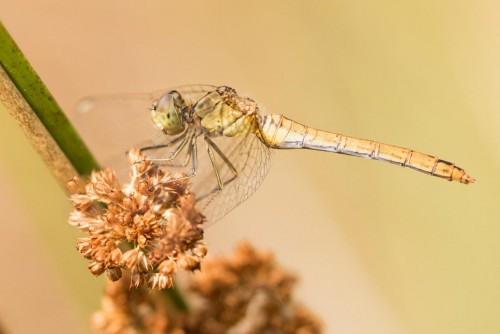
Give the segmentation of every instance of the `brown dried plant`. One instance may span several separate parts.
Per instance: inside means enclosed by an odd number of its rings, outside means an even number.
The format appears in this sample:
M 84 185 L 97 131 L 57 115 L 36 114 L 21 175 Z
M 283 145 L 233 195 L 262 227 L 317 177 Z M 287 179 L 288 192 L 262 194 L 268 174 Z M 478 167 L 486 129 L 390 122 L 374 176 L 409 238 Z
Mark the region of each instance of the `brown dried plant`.
M 112 281 L 120 280 L 123 270 L 130 271 L 130 284 L 136 287 L 146 285 L 151 288 L 162 289 L 172 287 L 173 283 L 172 277 L 178 268 L 189 271 L 199 270 L 200 264 L 207 251 L 203 236 L 204 217 L 196 210 L 194 197 L 188 188 L 188 180 L 171 175 L 151 163 L 137 149 L 131 149 L 129 153 L 132 175 L 130 183 L 121 185 L 113 171 L 109 169 L 93 172 L 87 184 L 76 176 L 68 183 L 74 208 L 69 217 L 69 223 L 89 235 L 78 239 L 77 249 L 89 261 L 88 268 L 95 276 L 105 272 Z
M 204 261 L 202 270 L 189 278 L 187 288 L 191 293 L 192 310 L 188 313 L 178 313 L 171 308 L 164 295 L 157 291 L 150 291 L 143 287 L 130 289 L 127 279 L 109 285 L 102 300 L 102 310 L 95 313 L 92 319 L 92 326 L 103 334 L 130 333 L 218 334 L 223 333 L 238 334 L 277 333 L 290 334 L 294 333 L 305 334 L 322 333 L 322 326 L 319 320 L 306 308 L 294 302 L 291 293 L 297 279 L 278 266 L 271 253 L 257 251 L 247 243 L 241 243 L 230 258 L 220 257 Z

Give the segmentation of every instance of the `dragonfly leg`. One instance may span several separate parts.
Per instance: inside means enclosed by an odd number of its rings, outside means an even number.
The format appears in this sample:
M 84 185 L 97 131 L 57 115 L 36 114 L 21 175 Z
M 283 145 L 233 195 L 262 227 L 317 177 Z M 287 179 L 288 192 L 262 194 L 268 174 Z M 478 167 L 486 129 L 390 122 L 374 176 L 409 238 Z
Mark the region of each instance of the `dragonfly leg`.
M 187 158 L 183 165 L 187 165 L 188 161 L 191 160 L 191 167 L 190 172 L 184 175 L 177 177 L 172 177 L 172 175 L 169 175 L 150 188 L 149 191 L 151 191 L 158 186 L 165 183 L 174 182 L 192 178 L 196 175 L 197 167 L 197 151 L 196 138 L 193 134 L 190 138 L 190 141 L 187 154 Z
M 233 175 L 233 179 L 238 176 L 238 171 L 226 156 L 220 149 L 210 138 L 206 138 L 206 141 L 209 146 L 212 147 L 223 160 L 230 169 L 231 170 Z
M 142 152 L 151 150 L 156 149 L 165 148 L 173 145 L 184 139 L 185 139 L 186 135 L 184 134 L 182 134 L 175 138 L 171 141 L 165 144 L 163 144 L 148 146 L 140 148 L 140 152 L 142 153 Z
M 186 155 L 186 160 L 183 165 L 185 168 L 189 162 L 190 159 L 191 161 L 191 168 L 189 172 L 185 175 L 178 177 L 173 178 L 171 177 L 168 178 L 163 182 L 163 180 L 159 182 L 162 183 L 176 181 L 187 179 L 194 177 L 196 175 L 197 167 L 197 151 L 196 138 L 195 136 L 191 136 L 187 154 Z
M 224 185 L 221 179 L 219 170 L 216 164 L 215 158 L 212 150 L 211 146 L 207 144 L 207 151 L 214 170 L 218 185 L 219 189 L 222 190 L 224 186 Z
M 170 146 L 174 142 L 178 142 L 181 138 L 182 140 L 181 142 L 169 156 L 162 158 L 154 158 L 146 157 L 145 160 L 150 161 L 156 164 L 160 165 L 164 165 L 168 164 L 171 167 L 184 167 L 188 164 L 186 162 L 181 165 L 173 165 L 168 163 L 175 159 L 176 159 L 179 154 L 186 146 L 190 142 L 194 136 L 193 132 L 188 134 L 180 138 L 177 138 L 173 141 L 168 144 L 164 145 L 160 145 L 147 147 L 140 150 L 143 151 L 144 149 L 148 150 Z M 187 156 L 187 160 L 189 160 L 189 155 L 191 148 L 189 146 Z
M 217 186 L 210 191 L 198 197 L 197 201 L 203 200 L 212 195 L 212 198 L 206 203 L 205 207 L 209 205 L 219 194 L 223 188 L 235 180 L 238 176 L 238 171 L 227 157 L 213 141 L 209 138 L 204 138 L 207 145 L 207 152 L 211 161 L 217 181 Z M 215 151 L 220 158 L 221 158 L 231 171 L 232 175 L 228 180 L 222 180 L 219 169 L 216 164 L 215 157 L 213 151 Z

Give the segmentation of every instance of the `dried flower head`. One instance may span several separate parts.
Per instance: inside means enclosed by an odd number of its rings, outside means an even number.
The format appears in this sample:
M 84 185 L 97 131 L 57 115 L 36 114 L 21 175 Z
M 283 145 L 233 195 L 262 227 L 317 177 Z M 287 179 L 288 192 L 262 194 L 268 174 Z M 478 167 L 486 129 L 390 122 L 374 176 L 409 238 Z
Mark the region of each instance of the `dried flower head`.
M 198 269 L 201 261 L 206 253 L 202 225 L 205 218 L 196 210 L 194 196 L 188 189 L 188 180 L 171 175 L 150 162 L 137 149 L 130 149 L 129 156 L 133 178 L 129 184 L 120 185 L 114 172 L 109 169 L 93 172 L 87 184 L 76 176 L 67 185 L 73 194 L 71 198 L 74 208 L 69 217 L 70 224 L 88 233 L 88 237 L 80 238 L 76 247 L 82 255 L 89 260 L 88 268 L 95 275 L 101 275 L 104 271 L 111 280 L 116 281 L 121 277 L 123 269 L 130 271 L 131 286 L 147 285 L 152 288 L 164 289 L 172 286 L 172 277 L 178 268 L 191 271 Z
M 204 334 L 235 333 L 253 334 L 262 333 L 285 333 L 314 334 L 322 332 L 322 326 L 319 320 L 306 308 L 294 302 L 292 298 L 292 289 L 297 279 L 279 267 L 270 253 L 257 251 L 247 243 L 242 243 L 236 250 L 235 254 L 229 258 L 220 257 L 203 262 L 203 270 L 190 277 L 187 285 L 192 295 L 193 306 L 189 314 L 179 313 L 170 308 L 164 294 L 142 288 L 130 290 L 127 284 L 121 282 L 113 283 L 108 287 L 102 301 L 103 309 L 94 314 L 91 325 L 102 333 L 110 334 L 119 333 L 194 333 Z M 128 276 L 124 278 L 130 280 Z
M 168 320 L 165 314 L 167 313 L 165 300 L 162 294 L 158 293 L 152 293 L 147 287 L 130 288 L 130 276 L 127 272 L 122 279 L 107 286 L 102 301 L 102 310 L 93 314 L 91 320 L 92 327 L 102 333 L 111 334 L 132 333 L 170 333 L 168 330 Z
M 203 302 L 196 314 L 192 317 L 190 326 L 197 329 L 201 333 L 296 333 L 306 334 L 321 333 L 322 327 L 318 319 L 304 307 L 295 303 L 292 298 L 293 287 L 297 281 L 296 277 L 279 267 L 271 253 L 255 250 L 249 243 L 243 242 L 238 245 L 233 256 L 229 258 L 219 257 L 204 262 L 203 271 L 194 275 L 189 287 L 197 296 L 202 298 Z

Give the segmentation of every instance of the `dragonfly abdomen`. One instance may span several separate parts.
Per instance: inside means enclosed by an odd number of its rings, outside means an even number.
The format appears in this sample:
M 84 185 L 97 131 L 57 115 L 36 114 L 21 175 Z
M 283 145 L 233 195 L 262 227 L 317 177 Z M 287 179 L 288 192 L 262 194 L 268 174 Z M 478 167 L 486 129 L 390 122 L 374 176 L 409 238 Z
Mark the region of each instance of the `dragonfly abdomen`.
M 460 168 L 451 163 L 426 154 L 417 152 L 406 148 L 385 144 L 374 141 L 351 137 L 319 130 L 306 126 L 277 114 L 261 116 L 259 120 L 260 139 L 270 147 L 284 149 L 302 148 L 325 151 L 383 161 L 409 168 L 434 176 L 467 184 L 474 182 L 473 178 Z

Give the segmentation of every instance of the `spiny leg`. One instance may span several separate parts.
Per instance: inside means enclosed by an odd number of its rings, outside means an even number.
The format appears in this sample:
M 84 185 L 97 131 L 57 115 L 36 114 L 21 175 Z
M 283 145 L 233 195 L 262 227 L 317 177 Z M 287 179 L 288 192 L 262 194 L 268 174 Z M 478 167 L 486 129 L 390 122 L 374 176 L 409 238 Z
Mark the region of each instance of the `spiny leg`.
M 169 156 L 164 158 L 152 158 L 146 157 L 145 159 L 146 161 L 150 161 L 156 164 L 161 165 L 166 164 L 171 161 L 175 159 L 184 148 L 186 147 L 187 143 L 191 141 L 194 136 L 194 132 L 190 132 L 185 135 L 186 136 L 181 137 L 182 141 Z M 154 148 L 153 146 L 146 148 L 149 150 Z M 165 146 L 165 147 L 170 145 L 170 143 Z M 173 141 L 178 141 L 178 137 L 177 139 Z M 174 167 L 180 167 L 178 166 L 171 166 Z M 157 146 L 161 146 L 163 145 L 159 145 Z M 188 152 L 189 154 L 189 149 Z
M 197 152 L 196 151 L 197 148 L 196 143 L 196 136 L 193 134 L 191 137 L 191 143 L 189 144 L 188 151 L 186 155 L 185 159 L 182 165 L 182 167 L 186 167 L 189 162 L 189 161 L 193 155 L 196 157 Z M 195 167 L 197 162 L 195 158 L 192 162 L 193 168 L 193 176 L 196 169 L 196 167 Z
M 186 134 L 182 134 L 175 138 L 171 141 L 165 144 L 161 144 L 143 147 L 141 148 L 140 149 L 141 154 L 142 152 L 151 150 L 156 149 L 165 148 L 173 145 L 184 139 L 186 136 Z
M 190 142 L 189 144 L 188 151 L 186 154 L 186 159 L 182 166 L 184 167 L 187 165 L 189 160 L 191 160 L 191 168 L 190 172 L 185 175 L 177 177 L 172 177 L 170 174 L 163 179 L 159 181 L 159 183 L 153 186 L 149 189 L 150 191 L 162 184 L 170 182 L 175 182 L 194 177 L 196 175 L 197 167 L 197 160 L 198 158 L 197 153 L 197 149 L 196 136 L 192 135 L 189 138 Z
M 186 139 L 186 135 L 182 134 L 171 141 L 165 144 L 161 144 L 157 145 L 147 146 L 139 148 L 139 153 L 143 153 L 150 150 L 164 148 L 171 146 L 182 140 L 185 141 Z M 178 150 L 182 150 L 182 148 L 183 144 L 181 143 L 182 144 L 178 147 L 176 149 L 167 159 L 167 161 L 173 160 L 176 157 L 172 156 L 179 153 L 174 153 Z M 152 161 L 156 159 L 145 157 L 147 158 L 143 159 L 134 162 L 135 165 L 144 161 Z M 127 149 L 126 153 L 128 156 L 129 152 Z
M 233 179 L 238 176 L 238 171 L 226 156 L 220 149 L 210 138 L 206 138 L 206 142 L 214 149 L 223 160 L 226 164 L 231 170 L 233 174 Z
M 211 146 L 207 144 L 207 151 L 214 170 L 219 188 L 219 189 L 223 189 L 223 184 L 220 175 L 219 170 L 217 166 L 213 152 Z
M 238 171 L 227 157 L 213 141 L 209 138 L 205 138 L 207 146 L 207 151 L 215 173 L 217 181 L 217 186 L 208 192 L 204 194 L 197 198 L 198 201 L 204 200 L 206 198 L 210 196 L 214 197 L 205 205 L 205 207 L 209 205 L 219 194 L 223 188 L 235 180 L 238 176 Z M 232 177 L 225 181 L 222 180 L 219 169 L 217 166 L 214 155 L 212 149 L 213 149 L 230 169 L 232 173 Z

